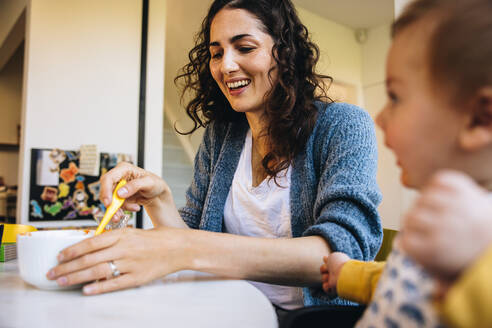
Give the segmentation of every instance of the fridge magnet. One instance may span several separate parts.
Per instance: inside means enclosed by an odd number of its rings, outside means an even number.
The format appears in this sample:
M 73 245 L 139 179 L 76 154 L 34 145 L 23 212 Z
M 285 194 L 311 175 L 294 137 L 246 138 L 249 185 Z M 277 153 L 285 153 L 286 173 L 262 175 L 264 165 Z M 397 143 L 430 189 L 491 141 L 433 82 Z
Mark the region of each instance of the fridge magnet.
M 88 184 L 88 189 L 89 191 L 92 195 L 94 199 L 98 200 L 100 195 L 100 183 L 101 182 L 98 181 Z
M 79 210 L 78 211 L 78 215 L 81 216 L 87 216 L 92 214 L 93 208 L 91 207 L 85 207 Z
M 58 185 L 59 195 L 58 193 L 58 198 L 64 198 L 68 196 L 70 189 L 69 185 L 65 183 L 61 183 Z
M 74 181 L 75 181 L 75 176 L 78 172 L 78 169 L 74 162 L 70 162 L 69 165 L 70 166 L 66 169 L 62 169 L 60 173 L 60 177 L 62 178 L 65 183 L 70 183 Z
M 78 155 L 75 153 L 71 151 L 65 151 L 65 153 L 69 161 L 74 161 L 78 159 Z
M 75 208 L 77 211 L 81 211 L 82 209 L 87 207 L 87 202 L 88 196 L 86 192 L 82 190 L 75 190 L 73 194 L 73 200 L 75 207 Z
M 64 200 L 62 209 L 65 210 L 71 208 L 71 209 L 75 209 L 75 204 L 73 202 L 71 197 L 68 197 L 68 198 Z
M 31 207 L 32 205 L 32 209 L 31 216 L 34 217 L 39 218 L 43 218 L 42 210 L 40 206 L 36 200 L 31 200 L 30 203 Z
M 74 209 L 72 212 L 71 210 L 68 214 L 63 217 L 63 220 L 72 219 L 78 218 L 77 217 L 77 213 Z
M 60 212 L 62 208 L 62 203 L 59 201 L 52 205 L 44 205 L 44 212 L 45 212 L 54 216 Z
M 49 156 L 52 161 L 54 165 L 51 166 L 50 169 L 51 172 L 58 172 L 59 170 L 59 164 L 63 162 L 66 158 L 65 152 L 59 149 L 54 149 L 50 152 Z
M 44 187 L 43 193 L 41 195 L 41 199 L 44 201 L 52 203 L 56 202 L 58 200 L 57 191 L 58 191 L 56 188 L 52 187 Z

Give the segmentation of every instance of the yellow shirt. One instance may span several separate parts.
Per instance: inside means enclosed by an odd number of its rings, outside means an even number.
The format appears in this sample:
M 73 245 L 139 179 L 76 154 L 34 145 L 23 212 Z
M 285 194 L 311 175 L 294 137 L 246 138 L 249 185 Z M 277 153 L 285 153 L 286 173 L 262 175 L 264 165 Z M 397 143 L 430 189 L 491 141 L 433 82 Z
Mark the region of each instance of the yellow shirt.
M 445 321 L 452 327 L 468 327 L 479 328 L 492 327 L 492 245 L 471 267 L 467 269 L 447 293 L 445 298 L 439 307 Z
M 441 303 L 437 305 L 444 321 L 448 323 L 451 327 L 457 327 L 462 328 L 466 327 L 481 328 L 492 327 L 492 245 L 471 267 L 467 269 L 457 281 L 450 289 Z M 343 266 L 339 276 L 337 287 L 337 292 L 340 297 L 363 304 L 368 304 L 371 300 L 382 272 L 385 266 L 385 262 L 365 262 L 354 260 L 350 260 Z
M 366 262 L 354 260 L 350 260 L 344 264 L 339 275 L 337 286 L 337 292 L 340 297 L 363 304 L 368 304 L 371 300 L 376 287 L 382 272 L 383 272 L 386 262 Z

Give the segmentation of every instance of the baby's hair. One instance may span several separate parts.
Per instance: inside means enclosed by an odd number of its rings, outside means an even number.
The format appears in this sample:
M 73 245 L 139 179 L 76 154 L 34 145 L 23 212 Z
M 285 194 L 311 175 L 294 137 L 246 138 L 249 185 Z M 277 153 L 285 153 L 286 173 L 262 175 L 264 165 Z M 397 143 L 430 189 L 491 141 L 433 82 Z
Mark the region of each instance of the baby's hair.
M 429 72 L 434 82 L 443 87 L 452 96 L 451 100 L 460 105 L 464 104 L 474 96 L 481 87 L 492 86 L 492 0 L 417 0 L 408 4 L 402 13 L 394 23 L 392 27 L 392 37 L 396 36 L 403 30 L 417 22 L 428 18 L 434 23 L 434 28 L 428 40 L 428 47 L 427 51 Z

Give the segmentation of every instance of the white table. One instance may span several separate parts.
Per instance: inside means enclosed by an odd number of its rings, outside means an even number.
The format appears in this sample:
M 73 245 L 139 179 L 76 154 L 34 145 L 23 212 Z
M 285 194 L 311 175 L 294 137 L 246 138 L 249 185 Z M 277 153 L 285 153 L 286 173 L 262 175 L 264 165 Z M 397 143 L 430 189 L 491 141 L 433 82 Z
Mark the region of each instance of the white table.
M 187 271 L 174 274 L 145 286 L 96 296 L 83 296 L 81 290 L 61 291 L 50 291 L 40 290 L 23 282 L 19 275 L 16 261 L 0 263 L 0 327 L 4 328 L 37 327 L 48 327 L 52 328 L 65 327 L 71 328 L 84 327 L 146 328 L 157 327 L 194 327 L 198 328 L 209 327 L 255 327 L 277 327 L 277 319 L 272 305 L 262 293 L 246 281 L 230 280 L 219 280 L 213 276 Z

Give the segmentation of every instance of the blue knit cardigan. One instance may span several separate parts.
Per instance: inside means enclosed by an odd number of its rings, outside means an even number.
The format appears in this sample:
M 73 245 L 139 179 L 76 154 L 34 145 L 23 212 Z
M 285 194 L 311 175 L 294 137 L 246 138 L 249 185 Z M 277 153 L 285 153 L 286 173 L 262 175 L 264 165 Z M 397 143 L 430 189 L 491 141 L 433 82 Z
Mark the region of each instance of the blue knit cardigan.
M 292 163 L 290 196 L 291 220 L 293 237 L 317 235 L 325 239 L 332 250 L 344 252 L 354 259 L 369 260 L 373 259 L 379 248 L 382 238 L 382 230 L 377 208 L 381 198 L 376 181 L 377 159 L 377 149 L 373 121 L 367 113 L 356 106 L 340 103 L 327 104 L 317 101 L 318 117 L 312 133 L 308 140 L 304 150 L 295 157 Z M 180 211 L 181 216 L 189 227 L 217 232 L 223 232 L 224 207 L 249 127 L 245 118 L 244 121 L 220 125 L 212 123 L 206 129 L 194 162 L 194 178 L 186 194 L 187 203 Z M 327 304 L 344 304 L 342 300 L 329 300 L 319 286 L 315 288 L 303 288 L 305 306 Z

